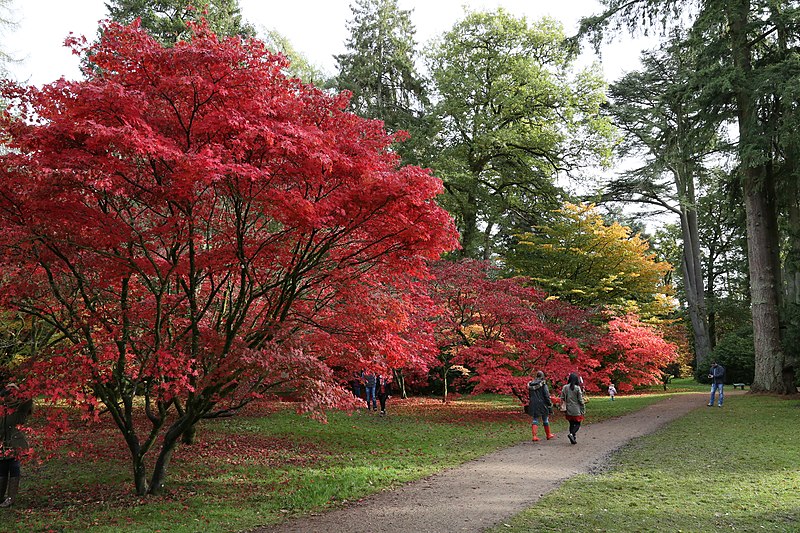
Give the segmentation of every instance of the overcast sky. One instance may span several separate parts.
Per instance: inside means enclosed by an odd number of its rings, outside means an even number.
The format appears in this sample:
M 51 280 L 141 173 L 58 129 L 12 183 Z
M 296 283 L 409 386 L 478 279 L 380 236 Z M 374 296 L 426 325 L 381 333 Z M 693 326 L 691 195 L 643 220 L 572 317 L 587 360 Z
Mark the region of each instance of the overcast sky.
M 20 61 L 8 67 L 12 78 L 38 85 L 51 82 L 63 76 L 70 80 L 79 78 L 78 60 L 62 43 L 70 33 L 94 38 L 98 22 L 108 16 L 104 0 L 13 0 L 12 18 L 18 22 L 18 27 L 2 36 L 2 49 Z M 336 65 L 333 56 L 344 51 L 344 43 L 348 35 L 346 24 L 351 17 L 350 0 L 240 0 L 243 17 L 258 29 L 275 29 L 287 37 L 296 49 L 328 74 L 334 74 Z M 568 35 L 574 34 L 579 18 L 599 12 L 601 6 L 597 0 L 399 0 L 401 8 L 410 10 L 418 42 L 423 43 L 449 29 L 464 13 L 464 6 L 472 10 L 491 10 L 502 7 L 515 15 L 534 20 L 546 15 L 561 20 Z M 624 72 L 637 68 L 642 41 L 626 38 L 604 48 L 602 63 L 607 79 L 614 80 Z M 586 60 L 594 58 L 587 54 Z

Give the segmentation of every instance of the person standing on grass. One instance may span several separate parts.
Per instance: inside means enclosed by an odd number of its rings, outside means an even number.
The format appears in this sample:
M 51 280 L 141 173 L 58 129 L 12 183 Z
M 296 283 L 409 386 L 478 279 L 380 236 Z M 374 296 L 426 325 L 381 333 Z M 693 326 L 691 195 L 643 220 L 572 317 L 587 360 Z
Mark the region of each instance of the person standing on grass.
M 354 397 L 359 398 L 361 397 L 361 389 L 363 378 L 363 371 L 359 372 L 355 372 L 351 381 L 351 386 Z
M 561 391 L 560 400 L 566 404 L 565 418 L 569 421 L 569 431 L 568 438 L 571 444 L 576 444 L 576 434 L 579 430 L 585 414 L 585 400 L 583 391 L 581 386 L 582 380 L 577 373 L 571 373 L 568 378 L 568 383 L 564 385 Z
M 725 368 L 715 362 L 712 362 L 708 377 L 711 379 L 711 392 L 708 406 L 714 406 L 715 396 L 717 390 L 719 393 L 718 406 L 723 407 L 724 392 L 723 392 L 725 373 Z
M 391 391 L 391 385 L 387 378 L 378 374 L 376 384 L 376 395 L 380 403 L 381 412 L 380 410 L 381 417 L 386 415 L 386 401 L 390 395 Z
M 370 406 L 373 410 L 377 411 L 377 404 L 375 395 L 376 387 L 376 378 L 375 374 L 370 371 L 364 375 L 364 382 L 366 397 L 367 409 L 370 410 Z
M 532 417 L 532 440 L 535 442 L 540 440 L 537 435 L 538 425 L 538 419 L 541 418 L 547 441 L 556 436 L 550 431 L 549 415 L 552 414 L 552 402 L 546 382 L 544 372 L 538 371 L 535 379 L 528 383 L 529 399 L 528 412 Z
M 617 393 L 616 389 L 613 383 L 611 383 L 608 389 L 608 391 L 611 401 L 614 401 L 616 393 Z
M 33 408 L 33 403 L 31 399 L 24 400 L 16 397 L 19 389 L 15 383 L 9 383 L 0 389 L 0 399 L 1 397 L 0 409 L 2 417 L 0 421 L 0 437 L 2 437 L 2 447 L 0 451 L 0 508 L 10 507 L 15 501 L 18 492 L 21 472 L 20 463 L 20 457 L 30 450 L 24 432 L 18 427 L 24 425 Z

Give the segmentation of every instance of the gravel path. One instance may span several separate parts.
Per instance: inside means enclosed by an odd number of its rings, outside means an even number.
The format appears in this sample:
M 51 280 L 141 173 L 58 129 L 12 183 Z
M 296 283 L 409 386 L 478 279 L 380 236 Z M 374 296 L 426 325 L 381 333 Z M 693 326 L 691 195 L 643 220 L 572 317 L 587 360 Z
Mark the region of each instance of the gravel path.
M 565 480 L 577 474 L 585 473 L 606 463 L 610 455 L 633 439 L 650 433 L 696 408 L 705 408 L 706 394 L 677 394 L 632 414 L 598 423 L 583 425 L 579 432 L 577 445 L 570 445 L 565 432 L 559 433 L 555 439 L 521 443 L 391 491 L 382 492 L 352 503 L 343 508 L 288 521 L 275 527 L 256 529 L 253 533 L 343 532 L 354 533 L 398 532 L 407 533 L 436 532 L 478 532 L 502 522 L 534 504 L 540 497 L 556 488 Z

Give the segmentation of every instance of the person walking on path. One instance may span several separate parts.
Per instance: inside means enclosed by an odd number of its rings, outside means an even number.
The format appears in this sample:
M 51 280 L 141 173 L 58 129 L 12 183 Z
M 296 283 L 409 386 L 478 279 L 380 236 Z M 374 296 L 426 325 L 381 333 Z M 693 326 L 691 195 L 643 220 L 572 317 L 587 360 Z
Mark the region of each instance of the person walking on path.
M 542 371 L 538 371 L 535 379 L 528 383 L 529 399 L 528 412 L 532 417 L 532 440 L 535 442 L 540 440 L 537 435 L 538 427 L 538 419 L 541 418 L 547 440 L 553 439 L 556 435 L 551 432 L 549 420 L 549 415 L 552 414 L 552 401 L 550 397 L 549 390 L 545 380 L 545 376 Z
M 364 375 L 365 397 L 368 411 L 371 407 L 373 410 L 377 411 L 377 404 L 375 395 L 376 387 L 376 375 L 371 372 Z
M 608 391 L 611 401 L 614 401 L 616 393 L 617 393 L 616 389 L 613 383 L 611 383 L 608 389 Z
M 583 391 L 580 385 L 581 379 L 578 374 L 573 372 L 569 376 L 567 384 L 563 386 L 560 397 L 561 401 L 566 405 L 565 417 L 569 422 L 569 431 L 568 438 L 571 444 L 576 444 L 576 434 L 579 430 L 585 414 L 585 401 Z
M 391 392 L 391 385 L 387 378 L 379 375 L 377 378 L 376 387 L 376 395 L 379 401 L 381 410 L 380 412 L 381 416 L 386 416 L 386 402 Z
M 708 377 L 711 379 L 711 391 L 708 406 L 714 406 L 715 396 L 717 391 L 719 392 L 718 405 L 721 409 L 723 405 L 724 393 L 723 391 L 725 374 L 725 368 L 715 362 L 712 362 Z
M 2 439 L 2 448 L 0 452 L 0 508 L 10 507 L 14 502 L 18 492 L 21 472 L 20 463 L 20 457 L 29 451 L 29 446 L 24 433 L 18 426 L 24 425 L 33 408 L 33 403 L 32 399 L 24 400 L 15 397 L 20 389 L 15 383 L 9 383 L 1 388 L 0 393 L 2 400 L 0 407 L 2 418 L 0 422 L 0 435 Z

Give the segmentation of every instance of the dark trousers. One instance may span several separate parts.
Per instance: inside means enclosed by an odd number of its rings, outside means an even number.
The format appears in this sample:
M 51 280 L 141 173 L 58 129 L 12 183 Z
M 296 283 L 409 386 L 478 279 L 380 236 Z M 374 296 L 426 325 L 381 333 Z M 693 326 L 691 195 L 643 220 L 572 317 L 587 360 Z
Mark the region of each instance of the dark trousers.
M 581 422 L 570 421 L 569 424 L 569 433 L 573 434 L 573 435 L 577 433 L 577 432 L 580 428 L 581 424 Z
M 20 477 L 20 462 L 15 459 L 8 458 L 0 460 L 0 478 L 13 477 Z

